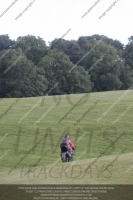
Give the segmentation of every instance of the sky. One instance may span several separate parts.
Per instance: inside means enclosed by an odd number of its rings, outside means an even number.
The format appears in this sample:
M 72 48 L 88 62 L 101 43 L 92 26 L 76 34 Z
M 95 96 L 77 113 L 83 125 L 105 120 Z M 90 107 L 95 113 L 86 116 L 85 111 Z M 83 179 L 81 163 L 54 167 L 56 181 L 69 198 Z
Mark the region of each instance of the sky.
M 64 35 L 63 39 L 70 40 L 76 40 L 82 36 L 90 36 L 94 34 L 104 35 L 110 38 L 118 40 L 124 44 L 128 44 L 128 39 L 133 33 L 132 23 L 133 15 L 133 0 L 4 0 L 0 2 L 0 25 L 1 29 L 0 31 L 0 35 L 8 34 L 10 38 L 16 40 L 20 36 L 32 35 L 43 38 L 47 44 L 56 38 L 60 38 Z M 82 18 L 82 17 L 96 2 L 98 3 L 91 9 L 91 11 Z M 99 19 L 99 17 L 105 12 L 106 12 L 104 16 Z M 107 9 L 112 6 L 112 8 L 106 13 Z M 22 13 L 22 16 L 18 17 L 21 13 Z M 114 6 L 111 5 L 116 2 Z M 10 5 L 14 2 L 14 5 Z

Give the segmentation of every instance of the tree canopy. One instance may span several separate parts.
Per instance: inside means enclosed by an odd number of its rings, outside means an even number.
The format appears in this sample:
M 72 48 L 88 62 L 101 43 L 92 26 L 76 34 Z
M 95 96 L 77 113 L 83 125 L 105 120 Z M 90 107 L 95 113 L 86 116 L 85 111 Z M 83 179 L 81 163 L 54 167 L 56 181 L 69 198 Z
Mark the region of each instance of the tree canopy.
M 55 95 L 77 93 L 83 93 L 104 91 L 128 89 L 133 83 L 133 36 L 129 37 L 129 43 L 125 46 L 117 40 L 114 40 L 102 35 L 95 35 L 89 36 L 83 36 L 76 40 L 54 39 L 48 47 L 42 38 L 30 35 L 22 37 L 18 37 L 16 41 L 10 39 L 8 35 L 0 35 L 0 97 L 23 97 L 42 96 L 46 94 L 51 95 Z

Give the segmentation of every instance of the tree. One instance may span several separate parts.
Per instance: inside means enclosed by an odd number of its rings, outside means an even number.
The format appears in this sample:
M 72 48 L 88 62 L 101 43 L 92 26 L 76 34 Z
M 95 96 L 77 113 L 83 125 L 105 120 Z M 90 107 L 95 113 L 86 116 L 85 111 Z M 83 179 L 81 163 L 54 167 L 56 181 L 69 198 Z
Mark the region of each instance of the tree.
M 0 51 L 10 49 L 15 45 L 15 41 L 12 41 L 9 37 L 8 35 L 0 35 Z
M 81 63 L 88 72 L 90 74 L 90 78 L 93 83 L 94 83 L 93 90 L 94 91 L 102 91 L 117 90 L 121 88 L 122 83 L 119 78 L 120 74 L 120 67 L 118 63 L 116 62 L 120 59 L 118 53 L 119 53 L 113 46 L 105 44 L 104 42 L 100 42 L 95 48 L 91 50 L 89 54 L 81 61 Z
M 47 81 L 44 75 L 42 74 L 41 73 L 41 78 L 38 72 L 36 67 L 33 62 L 27 59 L 25 55 L 24 56 L 21 49 L 16 49 L 18 50 L 13 50 L 9 51 L 3 59 L 1 59 L 0 64 L 0 97 L 8 97 L 9 95 L 12 97 L 23 97 L 38 96 L 44 94 L 45 91 L 47 87 Z M 10 88 L 14 88 L 12 89 L 10 91 Z
M 43 39 L 39 37 L 37 39 L 35 36 L 27 35 L 29 36 L 22 37 L 18 37 L 17 42 L 16 48 L 21 48 L 23 53 L 25 54 L 28 60 L 30 60 L 36 64 L 41 60 L 43 56 L 47 54 L 47 47 L 44 40 Z
M 51 47 L 52 49 L 56 49 L 59 52 L 63 52 L 67 55 L 69 56 L 71 63 L 72 61 L 75 65 L 82 56 L 82 54 L 80 48 L 80 47 L 77 41 L 73 40 L 69 41 L 62 39 L 55 39 L 55 40 L 51 42 Z
M 120 69 L 121 69 L 120 77 L 119 77 L 121 82 L 122 82 L 121 88 L 119 89 L 125 90 L 130 88 L 133 84 L 133 69 L 130 68 L 132 67 L 128 65 L 124 65 L 121 61 L 120 65 L 121 65 Z
M 123 55 L 123 60 L 127 66 L 128 65 L 131 66 L 132 70 L 133 68 L 133 36 L 131 36 L 130 38 L 129 36 L 129 41 L 124 50 Z
M 50 46 L 46 46 L 45 42 L 42 38 L 29 35 L 22 37 L 18 37 L 17 41 L 12 41 L 8 35 L 0 35 L 0 97 L 8 97 L 8 95 L 15 97 L 44 96 L 47 92 L 49 95 L 79 93 L 86 93 L 92 91 L 103 91 L 127 89 L 133 84 L 133 35 L 129 39 L 129 43 L 125 46 L 118 41 L 101 35 L 95 34 L 96 35 L 80 37 L 76 40 L 67 41 L 61 38 L 53 40 L 50 44 Z
M 83 68 L 84 67 L 78 67 L 80 68 L 75 67 L 70 73 L 70 71 L 74 65 L 70 62 L 69 57 L 64 54 L 64 53 L 59 52 L 55 53 L 55 52 L 44 57 L 42 60 L 38 65 L 38 66 L 40 69 L 44 69 L 46 78 L 47 78 L 48 82 L 48 88 L 49 94 L 53 95 L 58 94 L 62 94 L 79 93 L 89 92 L 91 89 L 92 84 L 90 80 L 89 81 L 89 77 Z

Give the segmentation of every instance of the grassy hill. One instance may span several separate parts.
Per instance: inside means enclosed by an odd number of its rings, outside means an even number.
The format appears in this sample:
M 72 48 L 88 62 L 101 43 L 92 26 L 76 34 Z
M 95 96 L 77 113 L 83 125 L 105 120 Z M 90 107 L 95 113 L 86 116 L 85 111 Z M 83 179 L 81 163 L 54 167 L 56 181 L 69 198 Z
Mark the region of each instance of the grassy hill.
M 117 91 L 92 93 L 87 96 L 86 94 L 80 94 L 56 96 L 50 96 L 34 98 L 10 99 L 0 99 L 0 179 L 0 183 L 84 183 L 114 183 L 129 184 L 133 183 L 133 122 L 132 118 L 133 114 L 133 90 L 127 91 Z M 72 141 L 75 145 L 75 154 L 74 161 L 70 163 L 61 163 L 59 145 L 62 138 L 65 134 L 69 134 Z

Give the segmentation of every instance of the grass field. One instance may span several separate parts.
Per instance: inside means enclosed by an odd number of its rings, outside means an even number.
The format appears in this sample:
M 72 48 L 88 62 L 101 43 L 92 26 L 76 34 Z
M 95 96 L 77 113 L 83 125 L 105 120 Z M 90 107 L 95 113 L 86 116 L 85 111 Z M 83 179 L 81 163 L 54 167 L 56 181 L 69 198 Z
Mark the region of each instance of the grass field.
M 0 99 L 0 180 L 0 184 L 5 183 L 53 183 L 71 183 L 110 184 L 114 183 L 119 184 L 133 184 L 133 100 L 133 90 L 127 91 L 117 91 L 92 93 L 85 97 L 85 100 L 81 100 L 84 94 L 64 95 L 54 97 L 50 96 L 34 98 L 10 99 Z M 59 145 L 62 138 L 65 134 L 69 134 L 72 141 L 75 145 L 75 154 L 74 161 L 70 163 L 61 163 Z M 79 104 L 83 101 L 82 105 Z

